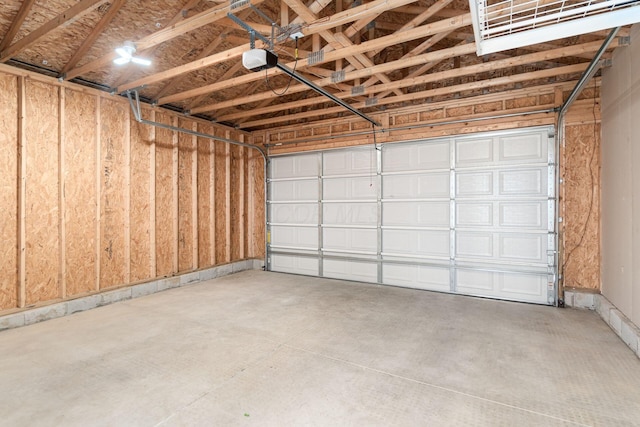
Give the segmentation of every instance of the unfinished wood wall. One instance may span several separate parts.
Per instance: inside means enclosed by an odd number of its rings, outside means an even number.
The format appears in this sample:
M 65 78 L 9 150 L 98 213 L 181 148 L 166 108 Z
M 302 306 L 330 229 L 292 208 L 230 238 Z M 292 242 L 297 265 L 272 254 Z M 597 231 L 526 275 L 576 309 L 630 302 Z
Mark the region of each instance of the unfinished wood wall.
M 599 152 L 600 128 L 599 93 L 595 92 L 591 84 L 573 105 L 567 114 L 565 140 L 566 144 L 561 151 L 561 175 L 563 182 L 560 193 L 561 230 L 562 262 L 564 269 L 564 287 L 595 289 L 600 288 L 600 208 L 599 187 L 600 183 Z M 412 107 L 371 115 L 389 131 L 376 135 L 376 142 L 395 142 L 544 125 L 556 125 L 557 113 L 548 110 L 561 106 L 576 82 L 522 89 L 452 102 L 433 103 L 419 107 Z M 329 120 L 309 126 L 301 125 L 282 127 L 254 135 L 254 141 L 268 145 L 270 154 L 276 154 L 370 144 L 374 142 L 370 123 L 351 115 L 339 121 Z M 599 78 L 594 84 L 599 86 Z
M 125 99 L 3 66 L 0 72 L 0 237 L 0 314 L 165 276 L 169 276 L 247 258 L 264 257 L 263 237 L 248 228 L 258 223 L 257 230 L 264 229 L 262 157 L 255 150 L 137 123 Z M 150 108 L 142 111 L 145 118 L 239 141 L 252 142 L 248 134 Z

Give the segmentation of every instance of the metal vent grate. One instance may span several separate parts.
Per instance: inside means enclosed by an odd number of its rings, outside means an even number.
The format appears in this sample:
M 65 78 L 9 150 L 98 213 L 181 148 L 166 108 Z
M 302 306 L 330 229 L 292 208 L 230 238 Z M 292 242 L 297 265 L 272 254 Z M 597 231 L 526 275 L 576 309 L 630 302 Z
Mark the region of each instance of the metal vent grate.
M 478 55 L 482 55 L 495 52 L 548 41 L 640 22 L 640 0 L 469 0 L 472 15 Z

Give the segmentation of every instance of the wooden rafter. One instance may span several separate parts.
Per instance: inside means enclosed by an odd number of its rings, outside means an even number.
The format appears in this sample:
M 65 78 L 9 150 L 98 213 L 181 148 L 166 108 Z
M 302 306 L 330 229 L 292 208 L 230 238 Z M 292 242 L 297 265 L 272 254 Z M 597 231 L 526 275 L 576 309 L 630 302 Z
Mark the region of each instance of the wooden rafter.
M 401 97 L 396 97 L 380 100 L 376 106 L 380 106 L 402 102 L 407 102 L 420 100 L 436 96 L 449 95 L 466 91 L 484 89 L 491 87 L 514 84 L 532 80 L 536 80 L 548 78 L 560 75 L 572 75 L 582 73 L 587 67 L 588 63 L 584 63 L 551 69 L 491 79 L 432 89 L 414 93 L 406 94 Z M 342 107 L 333 107 L 323 109 L 320 111 L 314 110 L 302 113 L 275 117 L 247 122 L 243 123 L 240 127 L 244 129 L 273 124 L 281 122 L 292 121 L 318 116 L 338 113 L 343 111 Z M 367 107 L 366 103 L 362 102 L 351 105 L 355 108 L 360 109 Z
M 0 62 L 5 62 L 13 56 L 45 35 L 65 24 L 73 20 L 76 20 L 92 11 L 109 0 L 83 0 L 71 7 L 43 25 L 0 52 Z
M 402 33 L 383 37 L 368 41 L 364 43 L 346 48 L 336 50 L 324 54 L 324 59 L 316 64 L 322 63 L 331 62 L 350 54 L 363 53 L 371 50 L 380 49 L 397 43 L 401 43 L 425 37 L 442 32 L 450 28 L 457 28 L 470 25 L 470 14 L 464 14 L 454 19 L 453 18 L 424 25 Z M 210 92 L 236 86 L 242 84 L 250 83 L 261 79 L 262 77 L 253 73 L 202 87 L 197 89 L 187 91 L 157 100 L 161 104 L 170 103 L 201 95 L 203 93 Z M 150 81 L 154 81 L 158 77 L 150 76 L 154 79 L 142 79 L 129 84 L 128 86 L 135 87 Z M 308 66 L 308 59 L 305 58 L 298 61 L 298 69 Z M 242 48 L 235 54 L 240 56 L 246 47 Z M 287 64 L 289 68 L 295 64 Z M 165 79 L 159 77 L 158 81 Z
M 443 49 L 422 55 L 406 60 L 401 63 L 396 61 L 387 63 L 379 64 L 370 69 L 360 70 L 355 70 L 345 74 L 345 80 L 352 80 L 364 77 L 369 77 L 376 72 L 384 72 L 394 70 L 404 66 L 411 66 L 430 61 L 440 60 L 474 52 L 475 44 L 471 43 L 466 45 L 454 48 Z M 194 110 L 194 113 L 205 112 L 264 100 L 273 97 L 273 94 L 268 91 L 245 98 L 237 98 L 213 105 L 200 107 Z M 308 86 L 302 85 L 290 86 L 289 94 L 309 90 Z M 314 81 L 315 84 L 321 87 L 333 84 L 330 78 L 323 79 Z
M 229 6 L 218 6 L 202 12 L 184 20 L 170 27 L 163 29 L 141 39 L 136 42 L 137 48 L 142 51 L 162 43 L 216 21 L 225 18 L 230 8 Z M 110 64 L 112 60 L 116 57 L 116 53 L 109 53 L 89 63 L 71 70 L 67 74 L 67 80 L 104 67 Z M 243 9 L 249 7 L 249 3 L 234 9 L 238 11 Z M 265 0 L 252 0 L 251 3 L 255 5 L 263 2 Z
M 118 88 L 119 92 L 146 84 L 154 83 L 178 76 L 178 75 L 216 64 L 223 61 L 239 57 L 245 51 L 249 48 L 249 44 L 220 53 L 168 70 L 135 81 Z M 347 13 L 337 14 L 332 16 L 342 15 L 335 19 L 329 24 L 327 19 L 323 18 L 305 27 L 305 34 L 309 35 L 317 33 L 323 30 L 332 28 L 332 26 L 341 25 L 361 18 L 363 14 L 365 15 L 373 13 L 386 5 L 400 5 L 410 3 L 416 0 L 374 0 L 373 2 L 348 10 Z M 466 14 L 468 22 L 464 22 L 466 26 L 471 24 L 470 15 Z M 197 93 L 191 96 L 188 96 L 182 99 L 200 95 L 202 93 Z M 364 52 L 366 49 L 357 52 L 359 53 Z M 334 56 L 331 60 L 336 60 Z M 355 49 L 360 48 L 358 45 Z
M 183 20 L 187 15 L 188 11 L 197 5 L 201 0 L 189 0 L 181 9 L 178 13 L 173 16 L 169 21 L 161 26 L 165 27 L 170 27 Z M 121 69 L 120 77 L 115 80 L 114 86 L 118 86 L 124 82 L 131 74 L 130 69 L 135 65 L 130 63 L 124 65 Z M 139 53 L 141 53 L 148 57 L 152 57 L 155 51 L 160 45 L 156 45 L 154 46 Z
M 125 2 L 127 0 L 115 0 L 109 7 L 108 11 L 101 19 L 88 36 L 85 38 L 80 46 L 59 73 L 63 75 L 72 68 L 76 66 L 79 61 L 80 61 L 93 45 L 95 41 L 105 28 L 109 25 L 116 15 L 119 10 Z
M 6 47 L 10 45 L 13 40 L 21 27 L 35 1 L 36 0 L 24 0 L 21 5 L 8 30 L 4 37 L 0 43 L 0 52 L 2 52 Z
M 407 87 L 446 80 L 464 76 L 474 75 L 491 71 L 509 68 L 521 65 L 529 64 L 551 59 L 560 58 L 577 53 L 594 52 L 601 46 L 602 41 L 598 41 L 583 44 L 559 48 L 549 51 L 536 53 L 468 66 L 460 69 L 453 69 L 430 74 L 423 76 L 406 78 L 387 85 L 377 85 L 364 92 L 372 94 L 381 91 L 388 91 L 394 88 Z M 279 110 L 269 107 L 261 109 L 254 109 L 218 117 L 223 121 L 232 121 L 250 116 L 257 116 L 272 113 Z M 290 109 L 317 104 L 326 101 L 321 97 L 313 97 L 300 101 L 277 105 L 279 109 Z M 340 98 L 346 98 L 350 97 L 350 92 L 343 92 L 334 95 Z M 402 59 L 396 62 L 407 62 Z M 391 98 L 395 102 L 397 98 Z

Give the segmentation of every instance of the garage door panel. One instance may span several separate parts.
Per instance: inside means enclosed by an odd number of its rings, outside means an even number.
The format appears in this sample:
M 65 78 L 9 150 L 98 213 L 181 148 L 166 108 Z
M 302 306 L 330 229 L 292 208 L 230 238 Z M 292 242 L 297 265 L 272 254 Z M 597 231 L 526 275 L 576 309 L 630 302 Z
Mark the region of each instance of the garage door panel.
M 490 232 L 472 232 L 456 231 L 456 257 L 464 259 L 465 258 L 494 258 L 494 235 Z
M 325 277 L 366 282 L 377 282 L 377 263 L 373 262 L 367 262 L 347 260 L 325 259 L 323 263 L 323 276 Z
M 271 204 L 270 209 L 270 217 L 272 223 L 310 224 L 318 224 L 318 203 L 297 204 L 291 203 L 283 203 L 281 204 Z
M 466 294 L 480 296 L 484 296 L 528 302 L 539 303 L 547 303 L 547 281 L 546 276 L 542 275 L 518 273 L 510 273 L 479 271 L 460 269 L 456 272 L 457 280 L 457 291 Z
M 548 145 L 545 138 L 539 132 L 522 135 L 505 136 L 498 138 L 499 148 L 499 159 L 500 163 L 546 163 L 548 155 Z
M 382 216 L 383 225 L 390 226 L 410 226 L 433 227 L 449 227 L 450 217 L 450 204 L 448 201 L 444 202 L 414 202 L 385 202 L 383 205 L 383 218 Z
M 493 163 L 494 159 L 493 151 L 494 151 L 492 138 L 473 139 L 468 139 L 456 140 L 455 144 L 456 150 L 456 168 L 474 166 Z
M 325 203 L 323 206 L 323 220 L 324 224 L 335 225 L 370 225 L 375 226 L 377 223 L 377 203 Z
M 383 197 L 387 199 L 407 199 L 430 198 L 449 198 L 450 190 L 449 186 L 450 178 L 449 172 L 434 173 L 415 175 L 387 175 L 383 177 Z
M 363 177 L 328 178 L 323 180 L 323 200 L 366 200 L 368 199 L 376 200 L 377 196 L 377 177 Z
M 332 175 L 343 175 L 367 173 L 372 174 L 376 173 L 375 153 L 373 147 L 369 148 L 356 150 L 339 150 L 332 152 L 327 152 L 323 153 L 323 175 L 327 176 Z
M 317 179 L 308 179 L 306 180 L 284 181 L 272 181 L 270 184 L 270 200 L 275 201 L 318 201 L 318 183 Z
M 313 154 L 306 154 L 294 156 L 280 157 L 273 158 L 271 161 L 271 178 L 276 179 L 300 177 L 319 176 L 319 154 L 315 153 Z
M 546 264 L 547 260 L 546 246 L 547 244 L 547 234 L 530 234 L 498 233 L 499 245 L 499 258 L 506 261 L 510 260 L 520 262 Z
M 307 227 L 285 226 L 273 225 L 271 228 L 271 245 L 275 247 L 289 247 L 313 249 L 318 249 L 318 232 L 317 227 Z
M 383 272 L 383 283 L 412 288 L 437 291 L 446 292 L 450 292 L 450 272 L 449 268 L 445 268 L 415 265 L 407 265 L 393 264 L 389 263 L 384 265 Z
M 270 253 L 289 256 L 276 261 L 276 268 L 304 274 L 318 274 L 329 277 L 545 304 L 553 303 L 555 236 L 549 234 L 555 222 L 553 143 L 549 126 L 442 138 L 426 141 L 381 144 L 379 151 L 370 146 L 286 156 L 303 158 L 276 163 L 270 186 L 272 203 L 270 207 L 271 245 Z M 297 259 L 295 253 L 309 256 L 317 263 Z
M 271 269 L 272 271 L 296 274 L 301 274 L 305 275 L 318 276 L 319 274 L 318 262 L 317 258 L 289 255 L 277 254 L 273 254 L 270 256 L 271 260 Z
M 421 255 L 427 257 L 431 256 L 436 257 L 449 257 L 450 248 L 449 244 L 450 240 L 450 235 L 449 231 L 420 230 L 403 230 L 383 229 L 383 252 L 389 254 Z
M 377 249 L 377 229 L 331 228 L 326 226 L 323 230 L 323 250 L 330 251 L 330 250 L 368 252 L 376 253 Z
M 449 169 L 450 157 L 450 145 L 448 140 L 442 141 L 435 141 L 428 144 L 420 143 L 400 144 L 384 146 L 383 151 L 383 172 L 406 171 Z
M 491 171 L 476 171 L 472 172 L 459 172 L 456 176 L 456 197 L 460 198 L 469 197 L 491 197 L 494 193 L 494 173 Z
M 460 202 L 456 204 L 456 224 L 461 227 L 490 227 L 494 226 L 494 203 L 490 202 Z
M 546 196 L 548 191 L 547 182 L 547 178 L 548 172 L 546 167 L 532 169 L 504 170 L 498 172 L 499 188 L 499 196 L 516 196 L 520 197 L 527 196 L 537 196 L 542 197 Z
M 499 216 L 499 227 L 504 228 L 531 229 L 543 230 L 547 228 L 548 216 L 548 201 L 529 201 L 525 202 L 498 202 Z

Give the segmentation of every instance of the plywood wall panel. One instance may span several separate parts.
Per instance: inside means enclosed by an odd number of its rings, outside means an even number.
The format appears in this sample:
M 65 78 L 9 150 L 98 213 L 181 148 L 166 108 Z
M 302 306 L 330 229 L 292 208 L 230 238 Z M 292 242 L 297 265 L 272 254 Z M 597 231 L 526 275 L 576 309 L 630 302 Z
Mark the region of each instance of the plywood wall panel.
M 174 273 L 174 232 L 175 226 L 173 213 L 174 209 L 173 184 L 174 180 L 173 167 L 174 132 L 166 129 L 156 128 L 155 174 L 156 212 L 156 276 L 167 276 Z M 171 117 L 163 113 L 156 113 L 156 121 L 167 124 L 171 124 Z
M 61 290 L 59 284 L 59 243 L 58 224 L 59 220 L 58 193 L 58 87 L 26 79 L 26 121 L 25 125 L 26 167 L 25 175 L 26 181 L 25 265 L 26 275 L 25 285 L 26 295 L 26 305 L 61 298 Z
M 128 221 L 126 201 L 126 193 L 130 190 L 125 186 L 128 181 L 125 175 L 129 173 L 128 154 L 128 107 L 124 103 L 103 99 L 101 103 L 100 129 L 101 177 L 101 231 L 100 288 L 107 288 L 127 282 L 126 272 L 128 260 L 125 256 L 126 248 L 125 230 Z
M 66 89 L 65 90 L 65 116 L 63 189 L 65 244 L 65 270 L 66 292 L 68 297 L 96 290 L 96 274 L 95 270 L 96 256 L 95 246 L 96 242 L 95 226 L 97 202 L 95 179 L 97 134 L 96 130 L 97 96 Z
M 564 242 L 563 260 L 564 270 L 564 286 L 571 288 L 584 288 L 599 289 L 600 283 L 600 124 L 567 125 L 565 131 L 566 143 L 563 154 L 563 171 L 564 189 L 561 204 L 563 208 Z
M 229 152 L 229 145 L 215 140 L 215 163 L 214 167 L 215 171 L 215 242 L 216 264 L 228 262 L 230 258 L 230 254 L 227 250 L 227 196 L 229 189 L 227 186 L 227 162 L 230 154 Z
M 214 249 L 215 235 L 214 194 L 214 143 L 212 139 L 198 137 L 197 142 L 197 188 L 198 210 L 198 265 L 200 268 L 215 265 L 215 247 Z M 206 134 L 213 134 L 214 131 L 213 126 L 206 124 L 198 124 L 198 132 Z
M 154 136 L 154 131 L 152 127 L 136 122 L 131 114 L 130 120 L 131 132 L 131 201 L 130 214 L 131 234 L 130 238 L 131 252 L 131 281 L 138 281 L 148 279 L 155 276 L 151 270 L 151 217 L 150 212 L 151 208 L 151 170 L 150 166 L 152 145 Z M 148 115 L 148 111 L 143 114 Z
M 193 200 L 195 193 L 193 174 L 197 167 L 194 161 L 195 145 L 195 137 L 191 135 L 183 133 L 178 133 L 178 231 L 179 235 L 178 240 L 178 272 L 193 270 L 197 265 L 197 260 L 194 259 L 194 245 L 198 243 L 194 241 L 194 229 L 197 225 L 194 220 Z M 193 125 L 193 122 L 189 120 L 179 119 L 178 127 L 190 129 Z
M 17 244 L 17 235 L 18 229 L 17 214 L 18 144 L 18 78 L 10 75 L 0 75 L 0 166 L 0 217 L 0 274 L 0 310 L 17 307 Z

